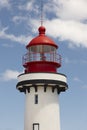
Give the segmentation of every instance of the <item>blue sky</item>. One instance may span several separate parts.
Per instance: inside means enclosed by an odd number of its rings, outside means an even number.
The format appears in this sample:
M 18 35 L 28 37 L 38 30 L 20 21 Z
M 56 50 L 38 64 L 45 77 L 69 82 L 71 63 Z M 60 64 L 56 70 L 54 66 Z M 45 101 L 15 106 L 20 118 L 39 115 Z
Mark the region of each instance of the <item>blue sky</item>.
M 63 73 L 67 75 L 69 88 L 65 93 L 61 93 L 59 99 L 60 97 L 60 110 L 61 130 L 87 130 L 87 100 L 86 102 L 87 96 L 87 40 L 87 0 L 43 0 L 43 23 L 46 28 L 46 34 L 50 37 L 57 43 L 59 47 L 58 51 L 62 56 L 62 67 L 57 72 Z M 25 94 L 19 93 L 16 89 L 17 79 L 17 75 L 23 72 L 22 61 L 22 57 L 26 52 L 25 45 L 27 45 L 32 38 L 38 35 L 38 28 L 40 25 L 40 15 L 41 13 L 40 0 L 37 1 L 33 0 L 25 0 L 27 1 L 21 0 L 0 0 L 0 130 L 24 130 L 24 116 Z

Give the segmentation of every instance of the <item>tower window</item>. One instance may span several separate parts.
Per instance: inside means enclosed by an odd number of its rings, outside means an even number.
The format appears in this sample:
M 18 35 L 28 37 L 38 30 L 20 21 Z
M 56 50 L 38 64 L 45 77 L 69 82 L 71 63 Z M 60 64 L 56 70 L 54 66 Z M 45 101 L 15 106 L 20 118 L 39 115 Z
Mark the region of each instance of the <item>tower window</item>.
M 33 130 L 39 130 L 39 123 L 34 123 L 33 126 Z
M 38 95 L 36 93 L 35 98 L 35 104 L 38 104 Z

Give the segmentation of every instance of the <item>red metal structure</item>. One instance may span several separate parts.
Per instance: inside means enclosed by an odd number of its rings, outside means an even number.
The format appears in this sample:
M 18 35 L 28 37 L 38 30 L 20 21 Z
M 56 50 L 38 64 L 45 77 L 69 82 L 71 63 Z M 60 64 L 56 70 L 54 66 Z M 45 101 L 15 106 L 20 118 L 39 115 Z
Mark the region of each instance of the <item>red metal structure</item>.
M 54 41 L 50 39 L 50 38 L 45 35 L 45 31 L 46 31 L 45 27 L 41 26 L 40 26 L 38 30 L 39 31 L 39 35 L 30 41 L 28 45 L 25 47 L 27 48 L 27 52 L 23 57 L 23 65 L 25 68 L 25 73 L 36 72 L 55 72 L 53 73 L 57 72 L 57 67 L 58 69 L 61 65 L 61 56 L 58 54 L 57 53 L 58 46 L 54 43 Z

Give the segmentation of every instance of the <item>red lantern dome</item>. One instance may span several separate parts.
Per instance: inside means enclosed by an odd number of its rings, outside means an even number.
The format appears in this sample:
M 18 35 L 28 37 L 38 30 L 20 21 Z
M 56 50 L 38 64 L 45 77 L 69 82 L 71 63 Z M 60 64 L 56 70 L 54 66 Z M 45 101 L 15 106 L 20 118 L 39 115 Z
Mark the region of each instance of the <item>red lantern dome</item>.
M 57 67 L 58 69 L 61 65 L 61 56 L 57 54 L 57 50 L 58 46 L 55 43 L 55 42 L 45 35 L 45 31 L 46 31 L 45 27 L 41 26 L 40 26 L 38 30 L 39 30 L 39 35 L 30 41 L 28 45 L 26 47 L 28 52 L 23 57 L 23 65 L 25 68 L 25 73 L 36 72 L 57 72 Z
M 46 30 L 44 26 L 40 26 L 38 30 L 39 32 L 39 36 L 36 37 L 30 41 L 30 43 L 25 47 L 28 48 L 31 46 L 38 45 L 46 45 L 53 46 L 57 48 L 58 47 L 54 42 L 54 41 L 50 39 L 50 38 L 45 35 L 45 32 Z

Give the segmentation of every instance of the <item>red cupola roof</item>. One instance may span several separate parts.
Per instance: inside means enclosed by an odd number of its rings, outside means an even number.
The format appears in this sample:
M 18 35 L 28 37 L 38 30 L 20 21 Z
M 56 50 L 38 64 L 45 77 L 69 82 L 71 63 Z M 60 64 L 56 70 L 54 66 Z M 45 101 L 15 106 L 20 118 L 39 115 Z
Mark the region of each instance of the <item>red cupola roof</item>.
M 45 32 L 46 30 L 44 26 L 40 26 L 38 29 L 39 33 L 39 35 L 31 40 L 27 46 L 25 47 L 28 48 L 31 46 L 38 45 L 48 45 L 53 46 L 57 48 L 58 48 L 58 47 L 53 40 L 45 35 Z

